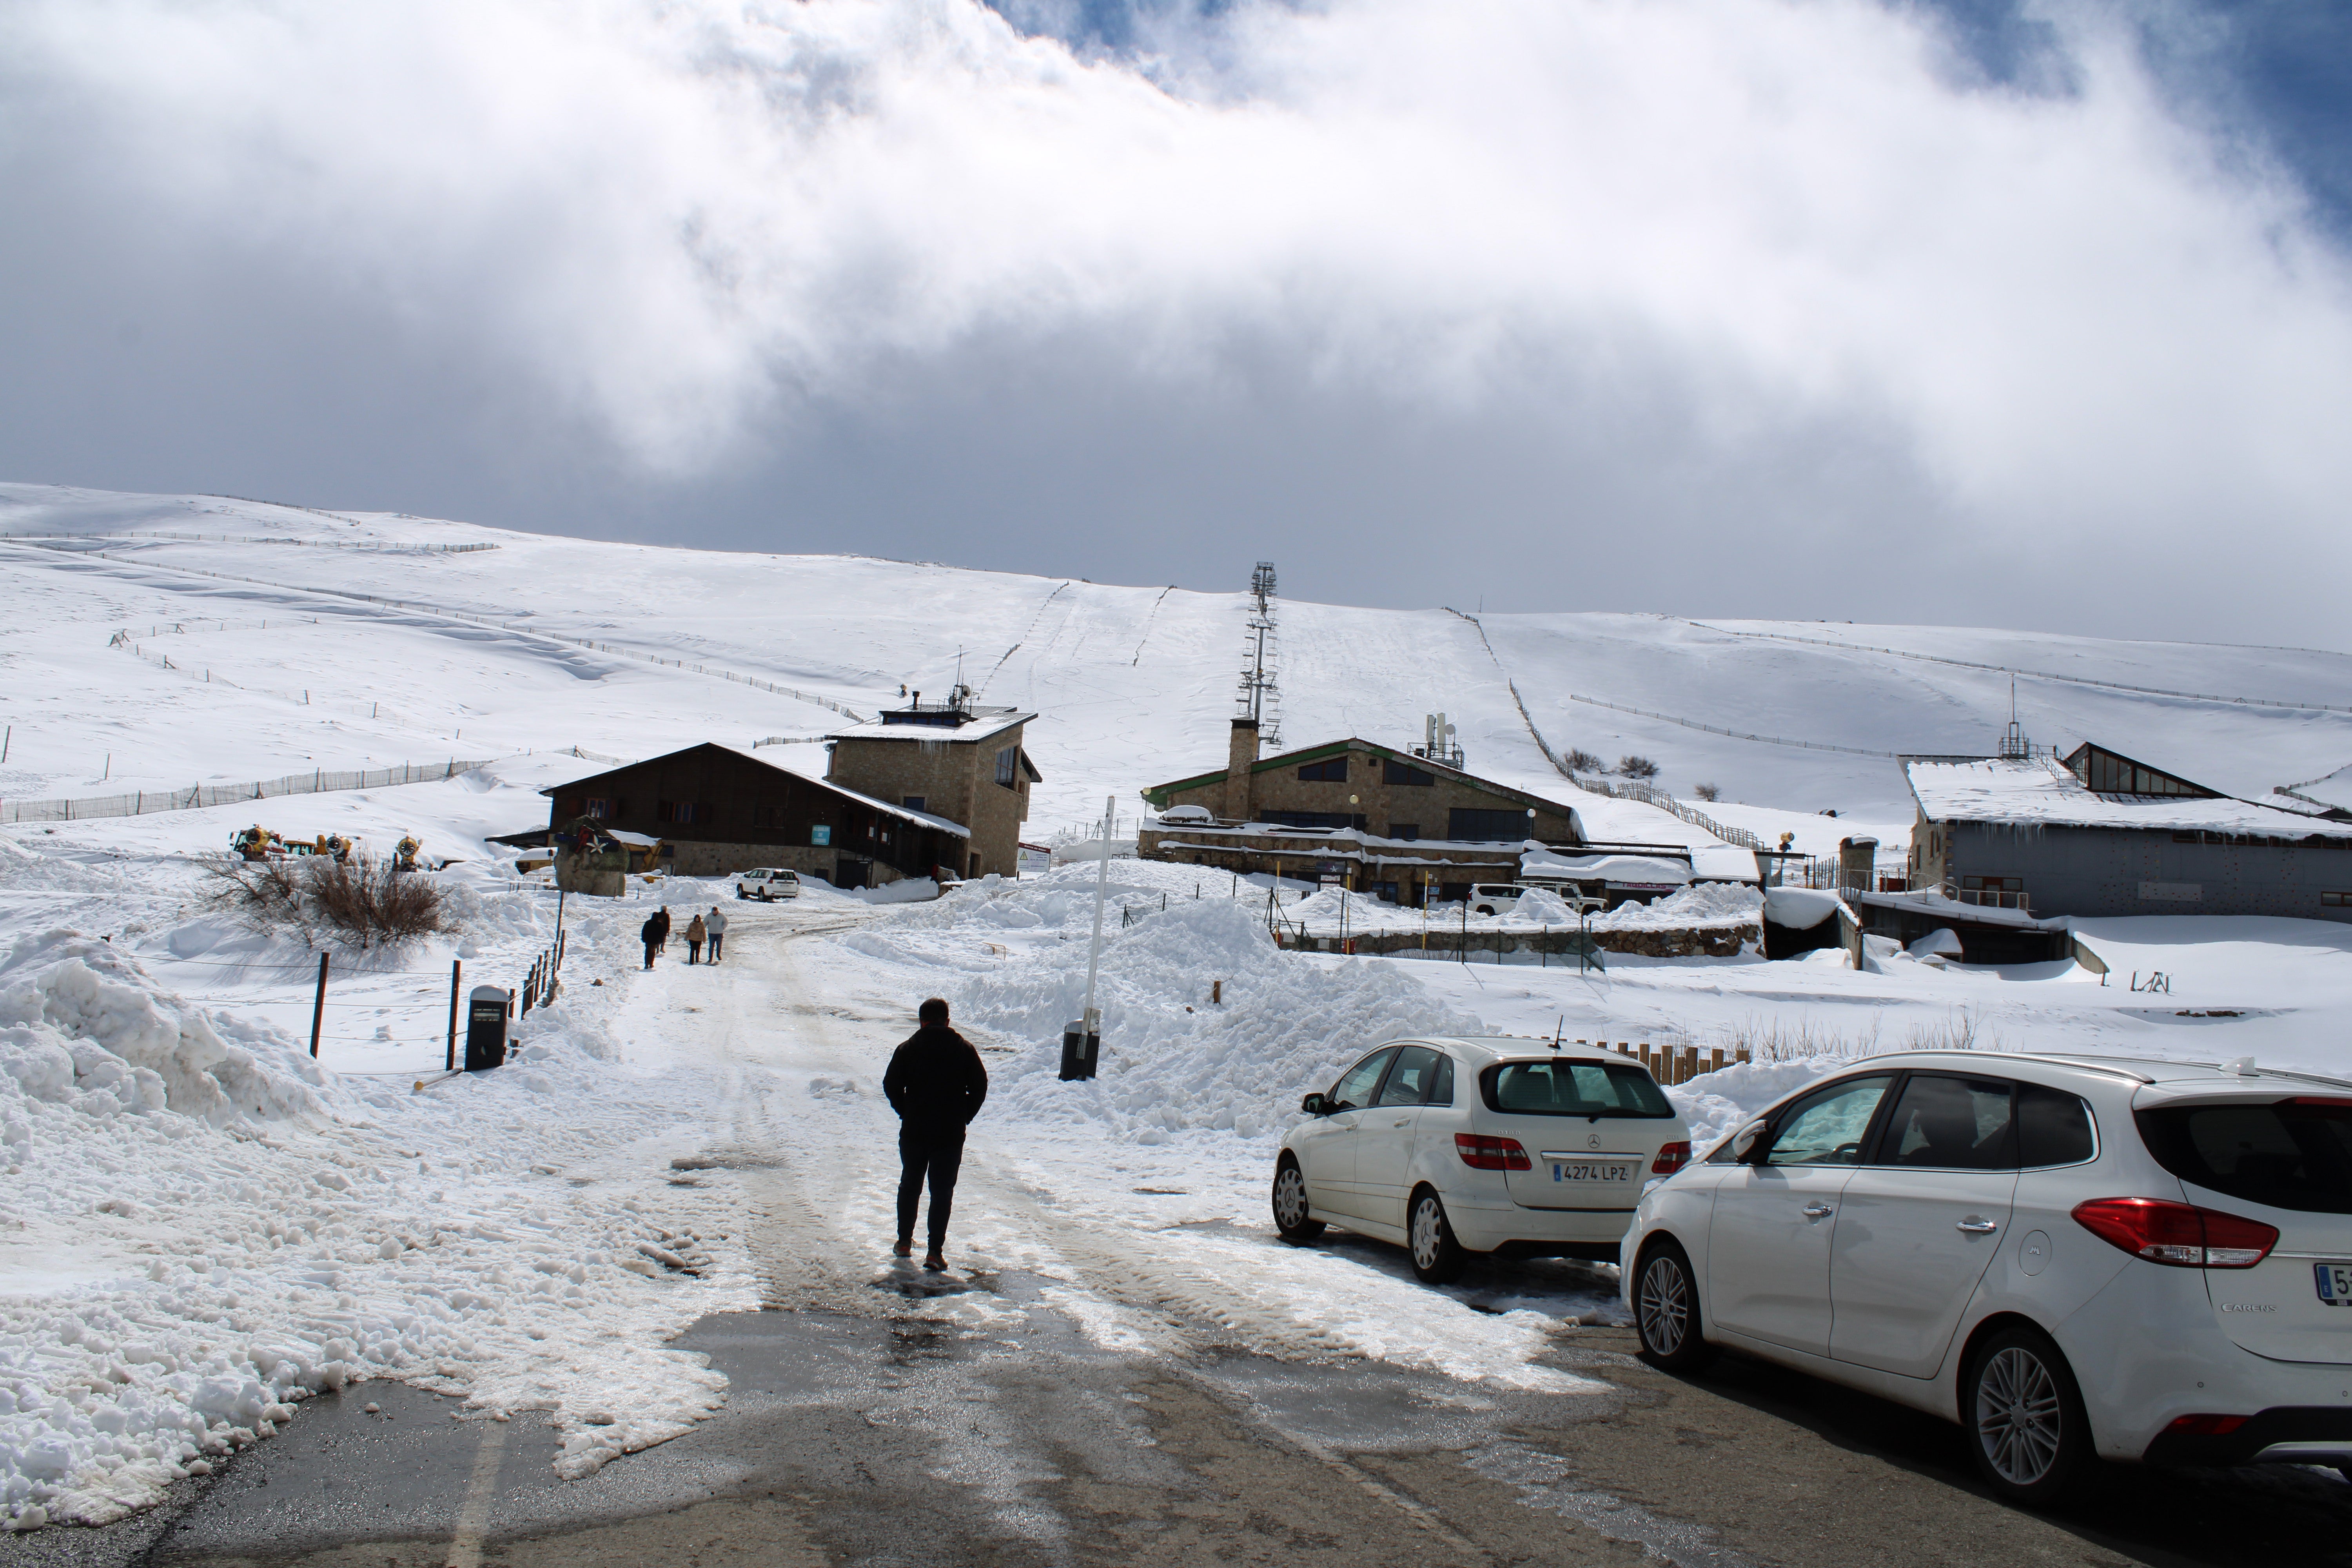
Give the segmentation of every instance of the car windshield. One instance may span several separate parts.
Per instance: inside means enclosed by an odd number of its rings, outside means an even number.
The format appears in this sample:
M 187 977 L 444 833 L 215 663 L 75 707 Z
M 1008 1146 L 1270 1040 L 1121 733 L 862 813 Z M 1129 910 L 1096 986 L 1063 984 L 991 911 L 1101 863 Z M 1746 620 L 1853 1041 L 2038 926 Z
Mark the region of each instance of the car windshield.
M 1670 1117 L 1675 1111 L 1649 1073 L 1637 1065 L 1568 1059 L 1507 1062 L 1488 1068 L 1480 1080 L 1489 1108 L 1501 1113 L 1598 1117 Z
M 2138 1110 L 2136 1119 L 2149 1150 L 2166 1170 L 2184 1181 L 2249 1202 L 2293 1211 L 2352 1214 L 2352 1100 L 2293 1099 L 2273 1103 L 2250 1101 L 2164 1106 Z

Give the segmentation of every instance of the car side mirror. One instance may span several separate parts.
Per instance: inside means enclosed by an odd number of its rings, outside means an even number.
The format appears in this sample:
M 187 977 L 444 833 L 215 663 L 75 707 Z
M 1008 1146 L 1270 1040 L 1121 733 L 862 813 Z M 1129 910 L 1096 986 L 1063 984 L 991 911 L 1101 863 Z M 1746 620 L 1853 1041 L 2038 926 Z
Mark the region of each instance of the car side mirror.
M 1745 1127 L 1734 1137 L 1732 1152 L 1736 1163 L 1753 1163 L 1768 1146 L 1767 1135 L 1769 1124 L 1761 1121 Z
M 1318 1117 L 1328 1114 L 1326 1097 L 1320 1092 L 1306 1094 L 1301 1102 L 1301 1110 L 1307 1114 Z

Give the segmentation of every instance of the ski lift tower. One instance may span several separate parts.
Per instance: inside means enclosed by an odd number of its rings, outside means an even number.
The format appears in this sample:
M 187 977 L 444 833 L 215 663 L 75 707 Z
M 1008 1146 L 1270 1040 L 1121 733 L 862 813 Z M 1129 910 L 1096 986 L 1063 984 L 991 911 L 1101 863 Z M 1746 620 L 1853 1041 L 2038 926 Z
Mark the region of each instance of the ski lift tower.
M 1279 642 L 1276 623 L 1276 573 L 1272 561 L 1258 561 L 1252 574 L 1244 664 L 1242 668 L 1237 717 L 1255 721 L 1259 744 L 1273 749 L 1279 749 L 1278 690 L 1275 680 Z

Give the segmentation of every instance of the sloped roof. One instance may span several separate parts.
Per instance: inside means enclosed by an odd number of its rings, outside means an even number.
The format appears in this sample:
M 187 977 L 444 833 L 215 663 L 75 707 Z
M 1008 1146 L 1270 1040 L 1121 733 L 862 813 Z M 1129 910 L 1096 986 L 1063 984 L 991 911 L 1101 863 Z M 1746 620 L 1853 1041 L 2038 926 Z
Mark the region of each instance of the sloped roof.
M 1259 759 L 1251 765 L 1253 774 L 1311 762 L 1356 749 L 1527 805 L 1539 805 L 1571 816 L 1574 808 L 1528 791 L 1479 776 L 1442 762 L 1358 738 L 1351 737 Z M 1196 789 L 1228 779 L 1231 767 L 1223 767 L 1196 775 L 1148 787 L 1143 793 L 1145 799 L 1158 807 L 1173 793 Z
M 1905 764 L 1906 777 L 1923 816 L 1931 821 L 2208 832 L 2293 838 L 2317 837 L 2352 841 L 2352 826 L 2226 796 L 2128 795 L 2095 793 L 2061 762 L 2039 755 L 2028 759 L 1913 759 Z
M 825 779 L 817 778 L 782 765 L 743 748 L 709 742 L 543 788 L 537 793 L 548 797 L 583 787 L 644 765 L 705 749 L 725 752 L 897 818 L 969 839 L 971 829 L 949 819 L 887 802 Z
M 1008 708 L 975 710 L 965 722 L 953 726 L 921 723 L 888 723 L 882 715 L 829 734 L 827 740 L 886 741 L 891 742 L 975 742 L 1037 718 L 1037 714 Z

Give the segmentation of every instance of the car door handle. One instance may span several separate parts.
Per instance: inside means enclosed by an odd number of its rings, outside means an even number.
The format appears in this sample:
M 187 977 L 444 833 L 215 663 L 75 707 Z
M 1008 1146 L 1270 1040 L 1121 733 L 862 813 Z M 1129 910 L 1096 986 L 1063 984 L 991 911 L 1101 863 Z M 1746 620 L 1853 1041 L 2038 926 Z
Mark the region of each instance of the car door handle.
M 1957 1223 L 1956 1228 L 1964 1233 L 1974 1235 L 1991 1234 L 1999 1229 L 1998 1222 L 1972 1215 Z
M 1397 1128 L 1402 1128 L 1411 1125 L 1412 1118 L 1395 1120 L 1392 1125 Z
M 1817 1219 L 1826 1217 L 1833 1213 L 1833 1206 L 1825 1204 L 1817 1203 L 1807 1205 L 1802 1212 L 1808 1219 Z

